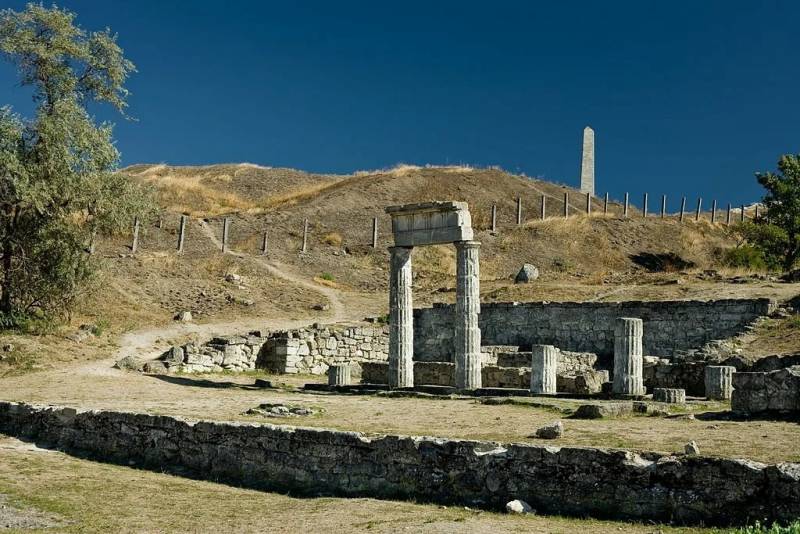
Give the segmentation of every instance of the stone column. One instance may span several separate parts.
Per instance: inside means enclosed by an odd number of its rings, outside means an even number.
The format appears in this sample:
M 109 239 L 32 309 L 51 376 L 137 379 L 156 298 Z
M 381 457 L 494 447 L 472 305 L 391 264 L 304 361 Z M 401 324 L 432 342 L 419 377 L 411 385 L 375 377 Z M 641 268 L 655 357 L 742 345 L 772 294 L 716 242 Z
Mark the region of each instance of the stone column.
M 389 322 L 390 326 L 389 343 L 389 386 L 393 388 L 413 387 L 413 320 L 411 247 L 390 247 L 390 313 Z
M 645 391 L 642 374 L 642 347 L 643 323 L 641 319 L 635 318 L 617 318 L 614 327 L 614 362 L 613 393 L 619 395 L 643 395 Z
M 335 365 L 331 365 L 328 369 L 328 385 L 333 386 L 346 386 L 351 384 L 351 369 L 349 364 L 337 364 Z
M 731 400 L 733 388 L 732 385 L 732 376 L 736 369 L 732 366 L 707 366 L 705 369 L 705 387 L 706 397 L 711 400 Z
M 455 351 L 455 367 L 456 389 L 473 390 L 481 387 L 481 334 L 479 326 L 480 300 L 479 253 L 480 243 L 475 241 L 459 241 L 454 243 L 457 250 L 457 276 L 456 303 L 454 311 L 455 331 L 454 347 Z
M 531 373 L 530 392 L 536 394 L 556 394 L 558 354 L 556 348 L 551 345 L 532 345 Z

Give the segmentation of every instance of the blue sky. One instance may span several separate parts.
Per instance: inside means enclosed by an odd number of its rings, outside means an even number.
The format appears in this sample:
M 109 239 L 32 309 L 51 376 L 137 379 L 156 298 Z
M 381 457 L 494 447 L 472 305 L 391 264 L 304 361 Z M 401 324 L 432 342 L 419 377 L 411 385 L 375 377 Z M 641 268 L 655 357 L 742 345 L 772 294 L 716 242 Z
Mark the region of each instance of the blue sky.
M 129 81 L 131 122 L 99 109 L 97 116 L 114 120 L 123 165 L 141 162 L 200 164 L 243 161 L 323 172 L 347 172 L 391 166 L 399 162 L 492 165 L 573 185 L 578 185 L 582 128 L 590 124 L 596 131 L 597 191 L 619 198 L 628 190 L 635 201 L 647 190 L 653 199 L 665 192 L 676 205 L 682 194 L 738 204 L 759 198 L 761 192 L 753 177 L 754 171 L 773 169 L 780 154 L 800 152 L 800 30 L 800 1 L 443 2 L 258 2 L 61 0 L 86 30 L 110 27 L 139 71 Z M 17 86 L 11 66 L 0 63 L 0 102 L 26 112 L 30 94 Z M 5 0 L 6 6 L 20 10 L 25 2 Z

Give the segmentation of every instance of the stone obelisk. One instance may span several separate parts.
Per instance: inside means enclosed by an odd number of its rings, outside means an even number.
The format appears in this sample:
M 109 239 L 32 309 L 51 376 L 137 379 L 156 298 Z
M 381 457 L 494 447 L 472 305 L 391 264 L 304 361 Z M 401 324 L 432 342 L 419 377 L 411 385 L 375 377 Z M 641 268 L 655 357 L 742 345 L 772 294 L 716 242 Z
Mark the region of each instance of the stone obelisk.
M 580 188 L 581 192 L 594 196 L 595 190 L 595 140 L 594 131 L 588 125 L 583 132 L 583 143 Z

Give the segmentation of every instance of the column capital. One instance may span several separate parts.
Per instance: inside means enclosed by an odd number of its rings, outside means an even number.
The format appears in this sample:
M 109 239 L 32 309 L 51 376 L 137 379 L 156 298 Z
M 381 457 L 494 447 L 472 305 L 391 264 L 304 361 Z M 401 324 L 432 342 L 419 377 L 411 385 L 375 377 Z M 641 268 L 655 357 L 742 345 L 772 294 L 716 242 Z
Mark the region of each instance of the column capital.
M 479 241 L 469 240 L 467 241 L 456 241 L 452 243 L 457 247 L 468 249 L 476 249 L 480 248 L 481 244 Z

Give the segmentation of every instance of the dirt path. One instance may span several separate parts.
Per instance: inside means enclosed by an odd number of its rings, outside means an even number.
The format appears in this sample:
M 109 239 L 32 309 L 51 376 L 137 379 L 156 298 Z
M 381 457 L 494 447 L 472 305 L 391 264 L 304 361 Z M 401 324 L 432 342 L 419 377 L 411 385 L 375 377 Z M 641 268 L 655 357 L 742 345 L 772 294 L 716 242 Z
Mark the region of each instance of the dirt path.
M 229 250 L 227 254 L 242 258 L 250 258 L 265 269 L 270 274 L 274 276 L 304 287 L 322 294 L 330 301 L 333 322 L 338 322 L 344 320 L 349 319 L 342 304 L 339 291 L 333 288 L 310 282 L 304 277 L 292 273 L 284 264 L 277 262 L 269 262 L 266 258 Z M 214 243 L 218 248 L 222 249 L 222 244 L 215 234 L 212 228 L 204 221 L 200 221 L 201 226 L 206 237 Z
M 244 332 L 259 329 L 291 329 L 306 326 L 314 319 L 294 320 L 283 320 L 263 318 L 248 318 L 238 320 L 199 324 L 191 323 L 180 323 L 134 331 L 122 335 L 119 341 L 120 348 L 114 355 L 108 358 L 87 363 L 76 369 L 81 374 L 108 376 L 125 372 L 113 368 L 113 364 L 120 359 L 131 356 L 143 361 L 154 359 L 163 353 L 171 345 L 170 341 L 191 336 L 206 338 Z M 357 307 L 350 311 L 343 305 L 340 291 L 311 282 L 303 277 L 292 272 L 283 264 L 276 262 L 270 262 L 263 258 L 235 251 L 228 251 L 233 256 L 250 259 L 263 268 L 271 275 L 322 294 L 330 303 L 332 315 L 325 317 L 325 322 L 337 322 L 360 319 L 364 312 Z M 208 225 L 201 220 L 202 232 L 220 249 L 222 244 Z

